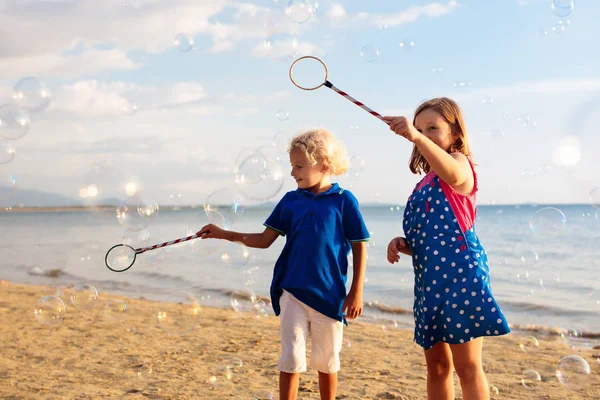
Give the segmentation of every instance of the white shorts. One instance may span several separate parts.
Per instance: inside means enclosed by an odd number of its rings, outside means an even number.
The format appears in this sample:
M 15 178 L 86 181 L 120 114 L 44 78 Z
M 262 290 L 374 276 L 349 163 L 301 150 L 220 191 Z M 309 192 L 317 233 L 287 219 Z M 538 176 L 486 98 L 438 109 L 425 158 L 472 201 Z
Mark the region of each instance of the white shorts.
M 312 350 L 310 356 L 310 366 L 320 372 L 325 373 L 337 373 L 340 368 L 340 360 L 339 355 L 342 346 L 343 332 L 343 325 L 340 321 L 327 317 L 301 302 L 288 292 L 284 291 L 280 299 L 280 329 L 282 352 L 278 365 L 280 371 L 288 373 L 298 373 L 307 371 L 306 354 L 306 347 L 309 336 L 311 338 Z

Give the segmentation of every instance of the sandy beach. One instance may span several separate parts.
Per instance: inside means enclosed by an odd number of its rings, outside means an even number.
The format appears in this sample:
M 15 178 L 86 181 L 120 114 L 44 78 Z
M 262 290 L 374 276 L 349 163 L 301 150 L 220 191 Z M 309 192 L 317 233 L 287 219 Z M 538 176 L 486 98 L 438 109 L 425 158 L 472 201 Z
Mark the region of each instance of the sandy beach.
M 201 308 L 198 326 L 192 331 L 183 335 L 169 334 L 156 322 L 161 303 L 142 299 L 129 299 L 101 292 L 93 309 L 74 308 L 69 299 L 72 288 L 62 288 L 62 295 L 66 308 L 65 318 L 57 325 L 41 325 L 32 312 L 40 296 L 56 294 L 56 288 L 24 285 L 3 281 L 0 285 L 0 309 L 3 321 L 0 325 L 2 348 L 0 363 L 0 399 L 244 399 L 267 398 L 270 391 L 277 398 L 277 363 L 279 351 L 278 319 L 274 317 L 257 318 L 251 315 L 241 317 L 232 310 Z M 486 339 L 484 351 L 484 365 L 490 385 L 495 386 L 492 399 L 600 399 L 600 370 L 597 358 L 599 350 L 591 348 L 575 351 L 566 347 L 559 336 L 539 339 L 539 347 L 530 346 L 524 336 L 513 334 L 505 337 Z M 339 399 L 426 399 L 426 372 L 421 348 L 412 342 L 412 332 L 406 329 L 384 330 L 376 324 L 363 323 L 358 320 L 346 328 L 338 395 Z M 583 389 L 576 391 L 567 389 L 556 377 L 556 369 L 559 359 L 570 354 L 578 354 L 590 364 L 591 372 Z M 318 399 L 317 373 L 310 369 L 302 378 L 299 399 Z M 123 318 L 108 319 L 102 309 L 108 300 L 123 300 L 128 306 Z M 534 389 L 527 389 L 520 383 L 524 370 L 536 370 L 542 378 Z M 519 343 L 526 343 L 525 352 L 520 349 Z M 457 387 L 457 398 L 461 398 Z

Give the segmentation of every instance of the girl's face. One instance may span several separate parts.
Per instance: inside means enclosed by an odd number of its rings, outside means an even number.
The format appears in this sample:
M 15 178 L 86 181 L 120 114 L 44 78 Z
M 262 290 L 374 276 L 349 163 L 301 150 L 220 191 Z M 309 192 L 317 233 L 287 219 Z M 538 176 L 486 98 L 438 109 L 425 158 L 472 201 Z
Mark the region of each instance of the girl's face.
M 415 128 L 435 143 L 444 150 L 448 151 L 457 138 L 459 136 L 452 132 L 451 127 L 442 116 L 432 109 L 425 109 L 416 116 L 415 121 Z
M 320 184 L 327 176 L 327 169 L 320 161 L 315 165 L 311 165 L 304 151 L 298 147 L 293 147 L 290 151 L 289 155 L 291 166 L 292 166 L 291 175 L 295 180 L 299 188 L 304 189 L 310 189 Z

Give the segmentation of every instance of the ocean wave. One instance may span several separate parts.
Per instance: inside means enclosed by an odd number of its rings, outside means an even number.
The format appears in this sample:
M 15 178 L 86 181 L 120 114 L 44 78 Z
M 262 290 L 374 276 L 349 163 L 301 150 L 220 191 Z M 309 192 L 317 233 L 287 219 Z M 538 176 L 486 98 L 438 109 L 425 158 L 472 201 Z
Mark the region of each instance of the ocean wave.
M 404 315 L 413 313 L 412 309 L 407 309 L 402 307 L 392 306 L 385 304 L 377 302 L 368 302 L 365 304 L 365 308 L 366 308 L 387 313 L 391 314 Z
M 555 327 L 542 325 L 526 324 L 509 324 L 511 330 L 516 332 L 527 333 L 531 333 L 543 336 L 550 336 L 569 337 L 570 331 L 564 328 L 560 327 Z M 588 331 L 578 331 L 575 339 L 573 340 L 600 339 L 600 332 Z
M 597 311 L 589 311 L 580 309 L 574 310 L 566 309 L 558 307 L 555 305 L 545 305 L 534 303 L 518 301 L 504 300 L 500 302 L 502 306 L 521 312 L 532 312 L 536 311 L 539 313 L 543 313 L 548 315 L 557 316 L 589 315 L 597 315 Z

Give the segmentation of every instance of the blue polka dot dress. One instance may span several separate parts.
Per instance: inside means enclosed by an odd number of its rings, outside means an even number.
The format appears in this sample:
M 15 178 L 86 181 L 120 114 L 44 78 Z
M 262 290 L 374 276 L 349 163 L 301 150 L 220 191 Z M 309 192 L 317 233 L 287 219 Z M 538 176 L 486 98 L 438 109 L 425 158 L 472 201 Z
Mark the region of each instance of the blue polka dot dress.
M 442 188 L 443 181 L 434 173 L 431 181 L 426 185 L 419 184 L 408 200 L 405 211 L 403 225 L 405 235 L 411 249 L 415 276 L 413 313 L 415 322 L 414 341 L 427 350 L 439 342 L 454 344 L 465 343 L 478 337 L 503 335 L 510 332 L 509 326 L 492 293 L 490 282 L 487 255 L 476 234 L 473 226 L 462 230 L 452 206 Z

